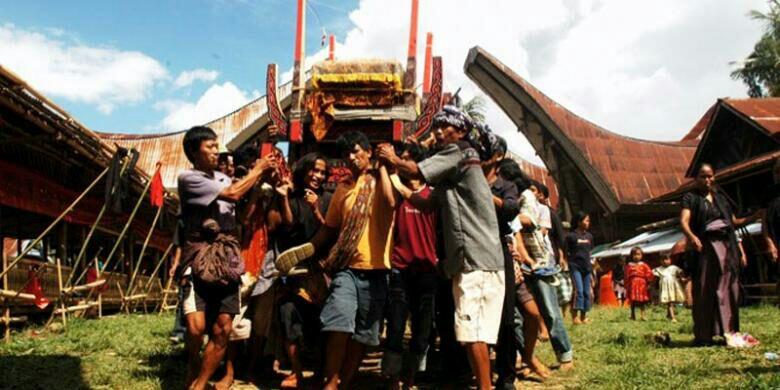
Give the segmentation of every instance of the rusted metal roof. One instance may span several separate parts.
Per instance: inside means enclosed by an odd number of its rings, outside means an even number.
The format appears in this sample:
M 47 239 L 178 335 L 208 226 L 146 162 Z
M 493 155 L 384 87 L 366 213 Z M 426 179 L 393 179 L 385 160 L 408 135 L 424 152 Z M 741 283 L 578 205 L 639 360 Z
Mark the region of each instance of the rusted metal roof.
M 721 101 L 759 125 L 765 131 L 776 139 L 780 139 L 780 98 L 757 98 L 753 99 L 721 99 Z
M 751 121 L 759 128 L 775 138 L 780 140 L 780 98 L 756 98 L 740 99 L 724 98 L 719 100 L 708 109 L 708 110 L 684 138 L 683 141 L 697 140 L 701 140 L 705 132 L 713 119 L 719 105 L 724 104 Z
M 148 172 L 154 172 L 157 162 L 162 162 L 161 173 L 165 187 L 170 190 L 175 190 L 177 186 L 177 177 L 180 172 L 190 168 L 191 164 L 187 159 L 183 151 L 182 142 L 186 130 L 160 134 L 123 134 L 97 133 L 106 143 L 115 143 L 125 148 L 134 148 L 140 152 L 138 165 Z M 250 102 L 229 114 L 204 124 L 214 130 L 217 134 L 220 145 L 226 145 L 244 133 L 260 127 L 267 121 L 267 110 L 266 97 L 263 96 Z M 286 83 L 280 87 L 280 100 L 286 99 L 291 91 L 292 83 Z
M 754 129 L 767 137 L 766 142 L 770 143 L 774 141 L 780 143 L 780 98 L 756 98 L 738 99 L 724 98 L 718 100 L 705 114 L 683 140 L 698 139 L 698 147 L 690 162 L 686 172 L 686 177 L 693 177 L 698 166 L 703 162 L 713 162 L 711 161 L 700 161 L 704 158 L 713 158 L 711 149 L 716 145 L 721 148 L 726 140 L 719 138 L 711 139 L 716 131 L 728 131 L 727 140 L 735 136 L 729 132 L 734 131 L 729 124 L 724 129 L 717 125 L 722 115 L 732 115 L 745 124 L 744 129 L 740 127 L 740 131 L 750 131 Z M 750 160 L 757 154 L 766 152 L 766 150 L 747 148 L 743 159 Z M 740 163 L 736 160 L 731 163 Z M 704 150 L 710 150 L 709 154 Z
M 772 152 L 760 155 L 733 165 L 716 172 L 714 177 L 715 183 L 724 184 L 733 181 L 736 179 L 747 176 L 759 171 L 771 170 L 776 160 L 780 159 L 780 149 Z M 676 200 L 686 193 L 695 189 L 696 184 L 696 180 L 689 178 L 680 186 L 676 189 L 648 201 L 648 203 L 666 202 Z
M 535 131 L 542 131 L 541 138 L 556 142 L 609 209 L 615 211 L 621 204 L 638 204 L 677 188 L 682 184 L 688 164 L 695 151 L 695 146 L 690 142 L 657 142 L 628 137 L 611 132 L 575 114 L 550 98 L 483 49 L 476 47 L 471 50 L 465 66 L 467 73 L 487 92 L 507 111 L 522 108 L 518 115 L 524 116 L 523 110 L 539 123 L 541 128 L 537 130 L 519 126 L 527 137 L 541 137 Z M 542 141 L 533 146 L 544 160 L 546 155 Z M 548 167 L 555 161 L 544 161 Z M 499 82 L 501 87 L 494 87 L 494 82 Z M 514 110 L 510 116 L 517 114 Z
M 57 137 L 62 137 L 70 147 L 74 148 L 74 154 L 84 156 L 94 163 L 101 167 L 106 167 L 110 162 L 116 150 L 114 144 L 110 142 L 103 142 L 96 132 L 89 129 L 68 113 L 46 97 L 30 86 L 22 79 L 9 69 L 0 66 L 0 80 L 11 87 L 3 88 L 3 93 L 10 98 L 18 98 L 20 102 L 24 102 L 27 116 L 32 117 L 39 114 L 48 120 L 40 123 L 53 127 L 60 131 Z M 136 166 L 133 173 L 132 178 L 136 189 L 140 190 L 145 183 L 150 179 L 155 169 L 148 169 L 144 166 Z
M 706 130 L 710 123 L 716 110 L 718 102 L 712 105 L 698 121 L 685 137 L 684 136 L 681 142 L 692 142 L 696 145 L 702 138 L 703 134 Z
M 689 162 L 695 151 L 695 147 L 677 142 L 656 142 L 627 137 L 609 131 L 580 117 L 551 99 L 523 79 L 523 85 L 550 117 L 577 147 L 588 161 L 606 181 L 621 203 L 637 204 L 674 189 L 681 184 Z

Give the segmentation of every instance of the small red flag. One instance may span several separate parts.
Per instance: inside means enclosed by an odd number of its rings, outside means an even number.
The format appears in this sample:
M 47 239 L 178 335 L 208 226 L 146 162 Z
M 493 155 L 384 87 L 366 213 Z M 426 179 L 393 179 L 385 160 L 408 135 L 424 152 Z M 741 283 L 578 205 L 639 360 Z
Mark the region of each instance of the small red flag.
M 162 207 L 164 200 L 164 188 L 161 176 L 160 169 L 161 165 L 158 162 L 157 169 L 152 179 L 150 187 L 150 201 L 153 206 L 158 207 Z
M 28 273 L 28 282 L 23 291 L 23 292 L 35 295 L 35 304 L 39 309 L 43 310 L 48 306 L 50 302 L 44 295 L 42 287 L 40 281 L 36 272 L 31 269 Z

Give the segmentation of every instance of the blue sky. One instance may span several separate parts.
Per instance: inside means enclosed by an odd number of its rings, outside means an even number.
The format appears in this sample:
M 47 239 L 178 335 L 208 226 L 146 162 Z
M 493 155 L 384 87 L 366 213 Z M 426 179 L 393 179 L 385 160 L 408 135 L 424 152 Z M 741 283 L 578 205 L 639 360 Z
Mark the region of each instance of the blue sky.
M 182 88 L 174 88 L 171 84 L 181 72 L 198 68 L 219 72 L 215 83 L 231 82 L 242 91 L 264 93 L 266 65 L 271 62 L 279 63 L 281 70 L 289 69 L 292 62 L 295 20 L 295 4 L 294 0 L 232 1 L 199 0 L 195 1 L 74 1 L 12 1 L 0 2 L 0 26 L 11 24 L 17 31 L 34 32 L 67 46 L 80 45 L 101 48 L 113 48 L 120 51 L 137 51 L 157 61 L 167 72 L 168 81 L 156 82 L 140 101 L 117 105 L 109 114 L 101 112 L 92 104 L 53 95 L 52 99 L 92 129 L 113 132 L 136 132 L 153 131 L 167 112 L 154 108 L 161 101 L 194 101 L 210 87 L 210 83 L 196 82 Z M 351 26 L 347 13 L 356 6 L 357 0 L 311 0 L 308 16 L 307 47 L 312 50 L 320 48 L 322 29 L 342 36 Z M 29 79 L 24 69 L 10 69 Z M 46 86 L 32 85 L 45 91 Z M 0 58 L 0 63 L 5 64 L 7 59 Z M 316 18 L 311 8 L 320 16 Z
M 434 33 L 434 54 L 443 57 L 445 91 L 460 89 L 465 100 L 483 93 L 461 71 L 468 49 L 478 44 L 550 97 L 582 117 L 616 133 L 653 140 L 679 140 L 719 97 L 745 97 L 746 87 L 729 76 L 736 62 L 748 56 L 764 27 L 746 15 L 751 9 L 767 10 L 767 0 L 489 0 L 420 0 L 418 59 L 423 57 L 425 32 Z M 150 132 L 173 131 L 204 123 L 235 110 L 264 92 L 266 65 L 272 62 L 279 64 L 282 72 L 291 68 L 294 34 L 295 0 L 90 1 L 0 1 L 0 61 L 93 130 L 113 132 Z M 320 47 L 322 28 L 337 35 L 337 58 L 379 58 L 406 61 L 410 0 L 311 0 L 307 18 L 307 63 L 324 55 Z M 498 106 L 487 99 L 486 114 L 488 125 L 507 139 L 511 151 L 540 164 L 532 148 Z

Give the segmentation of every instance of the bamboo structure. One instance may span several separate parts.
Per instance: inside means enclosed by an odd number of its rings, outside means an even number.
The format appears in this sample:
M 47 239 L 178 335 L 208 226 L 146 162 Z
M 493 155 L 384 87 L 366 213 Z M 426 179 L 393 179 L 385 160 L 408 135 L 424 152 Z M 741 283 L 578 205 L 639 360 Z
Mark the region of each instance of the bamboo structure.
M 14 266 L 40 242 L 66 215 L 72 211 L 75 207 L 108 172 L 109 168 L 107 166 L 98 177 L 71 203 L 47 228 L 30 244 L 11 262 L 11 264 L 0 273 L 0 276 L 5 276 L 12 267 Z
M 128 293 L 131 294 L 134 292 L 134 284 L 136 280 L 137 275 L 140 269 L 146 249 L 152 234 L 163 209 L 163 206 L 157 208 L 156 214 L 148 232 L 144 242 L 130 280 L 128 284 L 127 289 Z M 127 303 L 123 302 L 120 310 L 127 309 L 126 307 Z

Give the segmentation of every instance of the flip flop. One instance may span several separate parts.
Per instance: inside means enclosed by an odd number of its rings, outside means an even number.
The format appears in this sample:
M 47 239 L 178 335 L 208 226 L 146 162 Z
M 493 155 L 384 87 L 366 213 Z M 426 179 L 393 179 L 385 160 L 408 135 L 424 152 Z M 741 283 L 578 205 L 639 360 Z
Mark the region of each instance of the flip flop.
M 276 269 L 283 275 L 287 274 L 299 263 L 313 256 L 315 252 L 314 246 L 310 243 L 306 243 L 301 245 L 293 247 L 281 253 L 275 261 Z

